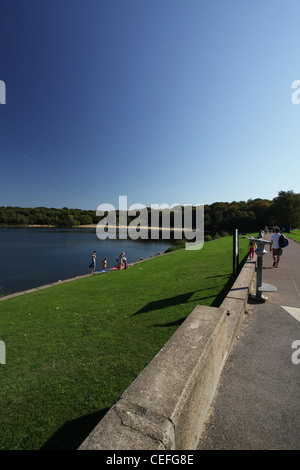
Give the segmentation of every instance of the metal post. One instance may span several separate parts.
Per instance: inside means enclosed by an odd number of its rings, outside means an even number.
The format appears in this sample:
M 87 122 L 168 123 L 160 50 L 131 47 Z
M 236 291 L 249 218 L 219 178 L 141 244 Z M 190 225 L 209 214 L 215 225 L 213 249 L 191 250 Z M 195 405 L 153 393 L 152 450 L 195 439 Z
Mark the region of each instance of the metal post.
M 234 280 L 236 277 L 236 256 L 235 252 L 236 248 L 236 230 L 234 230 L 233 239 L 233 274 Z
M 236 229 L 234 230 L 233 241 L 233 276 L 236 280 L 237 275 L 237 271 L 239 260 L 239 244 L 238 233 L 238 229 Z
M 262 291 L 258 289 L 262 288 L 262 279 L 263 265 L 263 261 L 262 254 L 259 254 L 257 257 L 257 269 L 256 292 L 256 296 L 258 299 L 262 299 Z
M 264 295 L 263 297 L 262 292 L 270 292 L 278 290 L 276 287 L 262 282 L 263 268 L 263 257 L 266 252 L 265 247 L 266 244 L 270 244 L 270 241 L 262 239 L 255 239 L 248 237 L 250 241 L 250 239 L 256 243 L 257 247 L 255 251 L 257 256 L 256 279 L 256 296 L 255 296 L 257 300 L 264 301 L 268 299 Z
M 238 229 L 236 229 L 236 238 L 237 236 L 236 243 L 236 260 L 237 272 L 239 272 L 239 236 Z

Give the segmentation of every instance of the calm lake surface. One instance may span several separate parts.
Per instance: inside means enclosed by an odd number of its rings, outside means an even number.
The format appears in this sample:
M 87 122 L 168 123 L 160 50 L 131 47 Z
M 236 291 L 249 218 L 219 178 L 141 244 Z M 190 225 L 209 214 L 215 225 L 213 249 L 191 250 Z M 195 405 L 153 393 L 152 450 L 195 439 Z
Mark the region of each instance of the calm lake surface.
M 96 249 L 97 255 L 96 271 L 102 270 L 102 261 L 104 257 L 108 257 L 108 268 L 113 267 L 119 254 L 124 251 L 129 264 L 136 261 L 154 256 L 159 253 L 163 253 L 173 242 L 166 240 L 113 240 L 109 239 L 99 240 L 94 229 L 67 229 L 45 228 L 0 228 L 0 295 L 17 292 L 85 274 L 92 272 L 89 267 L 92 251 Z

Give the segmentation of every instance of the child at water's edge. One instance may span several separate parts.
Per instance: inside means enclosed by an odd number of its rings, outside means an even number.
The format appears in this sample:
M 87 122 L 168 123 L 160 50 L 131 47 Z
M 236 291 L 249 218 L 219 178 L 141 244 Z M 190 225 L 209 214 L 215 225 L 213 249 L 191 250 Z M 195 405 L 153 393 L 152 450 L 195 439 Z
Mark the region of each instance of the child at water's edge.
M 103 270 L 106 270 L 107 268 L 107 257 L 106 257 L 102 260 L 103 266 Z

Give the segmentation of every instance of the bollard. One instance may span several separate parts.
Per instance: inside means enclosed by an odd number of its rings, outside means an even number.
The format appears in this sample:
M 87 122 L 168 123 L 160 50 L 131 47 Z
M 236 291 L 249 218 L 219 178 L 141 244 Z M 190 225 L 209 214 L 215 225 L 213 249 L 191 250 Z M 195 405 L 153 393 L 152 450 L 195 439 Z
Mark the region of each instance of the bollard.
M 270 292 L 278 290 L 276 287 L 262 282 L 263 266 L 263 257 L 266 253 L 265 246 L 266 244 L 270 244 L 272 242 L 262 239 L 255 239 L 248 237 L 248 239 L 255 242 L 257 246 L 255 252 L 257 256 L 256 280 L 256 294 L 255 298 L 258 300 L 263 301 L 267 300 L 267 297 L 262 295 L 262 292 Z

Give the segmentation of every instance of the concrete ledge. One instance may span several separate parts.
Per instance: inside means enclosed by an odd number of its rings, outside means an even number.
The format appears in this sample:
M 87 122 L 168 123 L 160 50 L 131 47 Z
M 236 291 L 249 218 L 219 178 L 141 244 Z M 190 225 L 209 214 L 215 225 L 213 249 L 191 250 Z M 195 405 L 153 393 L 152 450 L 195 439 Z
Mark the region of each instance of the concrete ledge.
M 174 449 L 174 432 L 173 425 L 167 418 L 126 401 L 121 398 L 108 412 L 92 432 L 83 443 L 79 449 L 80 450 L 146 450 L 153 449 L 157 450 Z
M 122 395 L 119 400 L 108 412 L 81 445 L 79 450 L 192 450 L 196 448 L 213 398 L 224 363 L 238 335 L 245 311 L 255 272 L 255 261 L 247 261 L 220 308 L 197 306 L 164 346 Z
M 256 263 L 255 261 L 246 261 L 239 275 L 227 296 L 222 303 L 222 307 L 229 313 L 228 320 L 228 329 L 227 333 L 228 339 L 228 350 L 230 351 L 239 332 L 241 324 L 243 320 L 244 314 L 254 278 Z
M 198 305 L 165 345 L 122 395 L 119 401 L 114 405 L 82 444 L 79 450 L 96 449 L 149 449 L 194 449 L 200 436 L 200 432 L 210 406 L 227 353 L 227 340 L 226 327 L 227 317 L 225 309 L 202 306 Z

